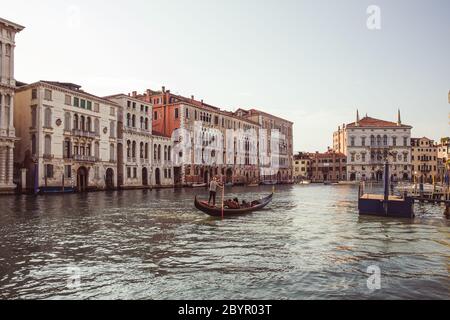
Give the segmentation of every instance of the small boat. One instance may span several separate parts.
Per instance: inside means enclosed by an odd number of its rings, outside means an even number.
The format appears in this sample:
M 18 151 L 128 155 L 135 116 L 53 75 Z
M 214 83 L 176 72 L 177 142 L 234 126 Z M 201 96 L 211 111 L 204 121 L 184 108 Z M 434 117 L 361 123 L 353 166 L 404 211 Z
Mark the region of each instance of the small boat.
M 303 180 L 298 184 L 307 185 L 311 184 L 311 181 L 305 180 Z
M 268 181 L 263 181 L 262 184 L 265 185 L 276 185 L 278 182 L 275 180 L 266 180 Z
M 257 201 L 258 203 L 251 207 L 246 208 L 234 209 L 225 208 L 223 214 L 225 216 L 229 216 L 240 215 L 250 213 L 255 211 L 260 210 L 267 206 L 272 200 L 273 196 L 273 192 L 272 194 L 262 199 Z M 222 207 L 215 207 L 211 206 L 205 201 L 199 201 L 196 195 L 195 200 L 195 207 L 199 210 L 211 216 L 218 217 L 222 216 Z
M 251 183 L 253 184 L 248 184 L 247 187 L 257 187 L 260 185 L 257 183 Z
M 192 188 L 205 188 L 207 185 L 207 183 L 195 183 L 197 184 L 192 184 Z

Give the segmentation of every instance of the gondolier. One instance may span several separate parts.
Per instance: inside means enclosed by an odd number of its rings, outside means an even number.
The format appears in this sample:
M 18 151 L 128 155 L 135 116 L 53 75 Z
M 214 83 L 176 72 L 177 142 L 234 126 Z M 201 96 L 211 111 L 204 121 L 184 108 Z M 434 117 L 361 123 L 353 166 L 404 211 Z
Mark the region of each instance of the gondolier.
M 216 177 L 214 177 L 210 183 L 209 188 L 209 197 L 208 204 L 210 204 L 212 199 L 213 203 L 213 207 L 214 205 L 215 207 L 216 201 L 217 188 L 223 188 L 223 186 L 218 182 Z

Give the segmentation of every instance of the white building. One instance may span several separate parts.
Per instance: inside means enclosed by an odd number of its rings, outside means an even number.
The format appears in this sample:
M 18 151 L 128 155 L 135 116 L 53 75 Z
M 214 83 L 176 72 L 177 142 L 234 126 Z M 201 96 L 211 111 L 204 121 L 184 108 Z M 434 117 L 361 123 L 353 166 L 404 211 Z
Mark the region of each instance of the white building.
M 119 94 L 117 95 L 109 96 L 105 98 L 114 102 L 120 106 L 118 114 L 118 151 L 117 155 L 118 163 L 118 186 L 121 188 L 143 188 L 150 187 L 152 183 L 152 173 L 153 173 L 151 152 L 152 146 L 152 105 L 125 94 Z
M 15 120 L 16 132 L 20 140 L 16 147 L 15 157 L 18 168 L 23 169 L 21 183 L 24 189 L 38 191 L 57 191 L 74 189 L 78 191 L 109 189 L 115 188 L 117 184 L 117 163 L 116 159 L 117 137 L 117 113 L 118 105 L 110 101 L 85 92 L 77 84 L 41 81 L 30 85 L 20 84 L 17 90 L 15 104 Z M 23 177 L 26 170 L 26 179 Z
M 9 193 L 13 192 L 16 186 L 13 182 L 14 146 L 16 139 L 14 124 L 14 94 L 16 86 L 16 82 L 14 76 L 14 60 L 15 38 L 16 34 L 25 28 L 0 17 L 0 193 Z
M 172 138 L 167 137 L 154 133 L 152 137 L 153 145 L 152 151 L 153 155 L 152 166 L 152 185 L 155 187 L 169 187 L 174 185 L 173 158 L 173 145 Z
M 390 178 L 393 180 L 409 180 L 412 176 L 411 153 L 411 126 L 402 124 L 399 110 L 397 122 L 391 122 L 372 118 L 367 116 L 361 119 L 357 111 L 356 122 L 341 127 L 334 133 L 333 142 L 334 150 L 343 153 L 347 156 L 347 176 L 348 180 L 374 180 L 381 181 L 383 178 L 385 161 L 388 160 L 390 167 Z

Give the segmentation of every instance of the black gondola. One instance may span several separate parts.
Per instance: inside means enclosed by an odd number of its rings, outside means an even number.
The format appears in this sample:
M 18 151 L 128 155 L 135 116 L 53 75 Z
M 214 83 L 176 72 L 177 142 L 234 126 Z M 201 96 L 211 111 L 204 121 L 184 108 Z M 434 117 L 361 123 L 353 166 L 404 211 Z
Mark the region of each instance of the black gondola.
M 262 209 L 266 206 L 271 202 L 273 197 L 273 192 L 272 194 L 260 200 L 258 200 L 258 204 L 251 207 L 245 208 L 234 209 L 224 208 L 223 216 L 227 216 L 240 215 L 250 213 Z M 214 207 L 210 206 L 205 202 L 198 201 L 197 197 L 195 197 L 195 207 L 201 211 L 211 216 L 218 217 L 222 217 L 222 207 Z

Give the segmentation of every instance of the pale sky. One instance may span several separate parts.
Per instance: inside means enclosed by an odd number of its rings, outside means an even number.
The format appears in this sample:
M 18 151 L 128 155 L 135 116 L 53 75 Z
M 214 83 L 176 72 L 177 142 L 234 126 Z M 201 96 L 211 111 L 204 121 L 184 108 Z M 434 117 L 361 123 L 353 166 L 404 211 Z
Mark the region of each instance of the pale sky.
M 357 107 L 362 114 L 395 122 L 398 107 L 402 112 L 403 123 L 413 125 L 413 136 L 427 136 L 434 139 L 450 135 L 448 93 L 450 89 L 450 0 L 417 1 L 407 0 L 327 0 L 289 1 L 231 0 L 166 0 L 162 1 L 134 0 L 122 1 L 0 0 L 0 16 L 27 27 L 16 38 L 16 79 L 25 82 L 48 80 L 73 82 L 82 85 L 85 91 L 102 96 L 116 93 L 141 92 L 148 88 L 159 89 L 164 85 L 173 92 L 187 96 L 194 95 L 198 99 L 228 110 L 254 107 L 294 121 L 294 151 L 325 151 L 332 143 L 332 134 L 339 124 L 354 122 Z M 381 30 L 369 30 L 367 26 L 369 5 L 377 5 L 381 11 Z

